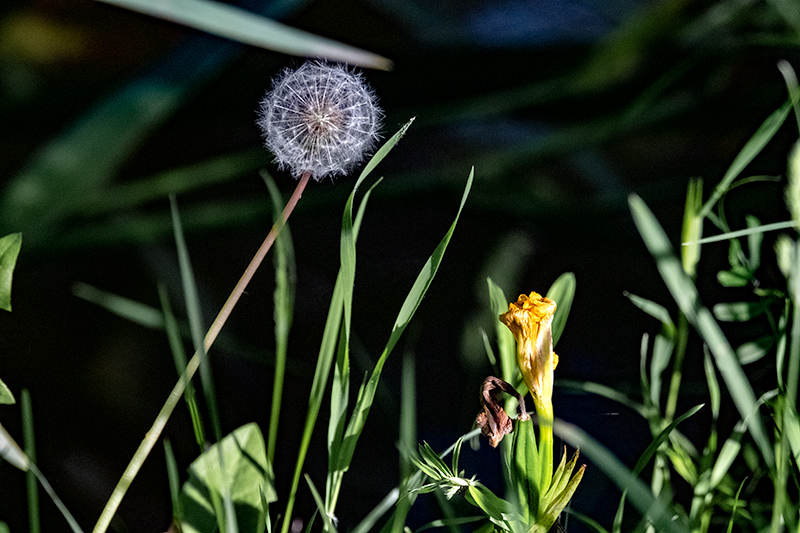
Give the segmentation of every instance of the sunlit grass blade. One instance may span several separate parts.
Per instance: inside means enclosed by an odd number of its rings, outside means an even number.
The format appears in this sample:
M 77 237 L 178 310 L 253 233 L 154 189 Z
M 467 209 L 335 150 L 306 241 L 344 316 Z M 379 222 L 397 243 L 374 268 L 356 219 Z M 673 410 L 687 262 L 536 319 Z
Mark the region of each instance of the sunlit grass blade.
M 456 216 L 448 231 L 422 269 L 404 302 L 397 317 L 388 341 L 366 385 L 360 389 L 356 405 L 347 427 L 340 449 L 339 456 L 336 460 L 338 476 L 337 484 L 341 484 L 341 476 L 349 467 L 358 441 L 371 408 L 384 364 L 419 306 L 436 274 L 470 192 L 474 175 L 474 168 L 470 173 Z M 329 512 L 333 509 L 329 502 Z M 339 492 L 336 488 L 334 495 Z
M 351 282 L 349 289 L 345 291 L 344 266 L 342 264 L 335 284 L 327 317 L 312 384 L 305 424 L 298 452 L 298 457 L 287 502 L 286 512 L 281 527 L 281 533 L 288 533 L 292 518 L 292 512 L 303 466 L 323 398 L 337 343 L 345 307 L 346 292 L 352 295 L 352 281 L 354 274 L 350 276 Z M 411 120 L 379 150 L 365 168 L 353 189 L 348 204 L 352 210 L 352 198 L 363 180 L 374 167 L 371 163 L 377 158 L 381 161 L 399 140 L 410 125 Z M 347 229 L 343 228 L 342 234 L 348 233 L 347 237 L 342 237 L 343 241 L 348 240 L 345 246 L 354 248 L 360 226 L 370 194 L 376 183 L 365 194 L 360 203 L 355 219 L 347 224 Z M 354 270 L 354 250 L 352 261 L 348 263 Z
M 682 242 L 682 246 L 688 246 L 694 244 L 702 244 L 723 241 L 727 241 L 734 238 L 762 234 L 766 232 L 792 228 L 797 225 L 792 221 L 780 222 L 749 227 L 745 229 L 728 232 L 722 234 L 706 237 L 696 240 Z
M 720 328 L 707 308 L 700 302 L 696 287 L 684 272 L 680 263 L 673 251 L 666 235 L 651 211 L 638 196 L 632 194 L 629 198 L 630 207 L 638 229 L 649 251 L 656 261 L 657 267 L 663 279 L 680 309 L 700 334 L 708 345 L 733 400 L 743 419 L 747 420 L 749 429 L 768 467 L 774 466 L 774 455 L 761 419 L 756 410 L 756 399 L 752 388 L 734 352 Z
M 657 531 L 665 533 L 689 533 L 688 527 L 675 517 L 673 513 L 665 506 L 663 502 L 654 497 L 650 489 L 605 448 L 584 432 L 577 427 L 559 420 L 554 421 L 554 432 L 575 448 L 580 448 L 582 455 L 590 459 L 593 465 L 601 470 L 622 490 L 627 491 L 627 497 L 643 516 L 649 516 Z
M 557 308 L 553 318 L 552 327 L 552 336 L 553 346 L 556 345 L 565 327 L 569 314 L 576 289 L 576 279 L 574 273 L 569 272 L 561 275 L 551 286 L 546 295 L 549 298 L 556 302 Z
M 329 532 L 336 532 L 336 529 L 330 517 L 325 509 L 325 504 L 308 474 L 304 475 L 315 502 L 319 513 L 322 517 L 324 526 L 324 531 Z
M 787 101 L 767 118 L 748 141 L 736 157 L 704 205 L 699 215 L 701 217 L 706 217 L 720 199 L 730 187 L 733 181 L 760 152 L 767 143 L 772 139 L 787 117 L 791 108 L 791 102 Z
M 23 389 L 21 396 L 21 405 L 23 425 L 23 436 L 24 450 L 25 454 L 31 462 L 35 463 L 36 459 L 36 451 L 33 416 L 33 412 L 30 394 L 27 389 Z M 29 469 L 26 475 L 29 528 L 30 533 L 38 533 L 41 529 L 40 524 L 38 483 L 35 474 Z
M 387 59 L 372 53 L 300 30 L 295 29 L 228 4 L 206 0 L 182 0 L 178 2 L 162 2 L 158 0 L 100 0 L 104 2 L 177 23 L 243 43 L 293 55 L 311 57 L 323 57 L 350 64 L 387 70 L 391 68 L 391 62 Z
M 290 232 L 288 227 L 284 226 L 275 241 L 273 260 L 275 268 L 274 313 L 275 328 L 275 365 L 267 446 L 267 455 L 270 462 L 274 460 L 275 452 L 279 429 L 279 425 L 288 346 L 288 340 L 293 318 L 295 285 L 296 277 L 293 246 Z M 280 213 L 283 204 L 280 193 L 273 179 L 266 172 L 261 172 L 272 201 L 274 213 Z

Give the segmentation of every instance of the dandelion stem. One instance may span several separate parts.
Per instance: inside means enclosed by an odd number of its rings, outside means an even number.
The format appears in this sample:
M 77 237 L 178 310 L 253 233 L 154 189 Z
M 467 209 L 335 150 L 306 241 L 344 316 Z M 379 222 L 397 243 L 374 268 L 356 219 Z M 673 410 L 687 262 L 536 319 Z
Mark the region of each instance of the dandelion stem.
M 159 438 L 161 433 L 190 380 L 200 365 L 202 352 L 198 351 L 187 364 L 186 368 L 168 397 L 152 426 L 139 446 L 109 499 L 92 533 L 105 533 L 126 492 L 145 460 Z M 309 171 L 302 175 L 294 192 L 288 201 L 279 220 L 275 223 L 221 309 L 204 338 L 204 352 L 208 351 L 258 268 L 299 200 L 311 176 Z

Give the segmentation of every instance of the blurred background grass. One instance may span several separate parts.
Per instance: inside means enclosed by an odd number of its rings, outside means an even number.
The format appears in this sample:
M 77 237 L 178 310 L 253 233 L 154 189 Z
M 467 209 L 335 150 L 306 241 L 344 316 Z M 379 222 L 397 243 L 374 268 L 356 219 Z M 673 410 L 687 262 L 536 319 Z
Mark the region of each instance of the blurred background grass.
M 418 119 L 378 172 L 386 178 L 373 195 L 359 239 L 354 315 L 354 372 L 368 371 L 381 348 L 408 287 L 452 220 L 469 169 L 474 164 L 476 181 L 444 262 L 404 341 L 417 358 L 418 437 L 440 450 L 468 430 L 479 408 L 478 389 L 489 370 L 478 329 L 491 324 L 484 278 L 490 274 L 512 299 L 518 292 L 543 291 L 564 271 L 576 272 L 578 288 L 568 326 L 560 342 L 557 379 L 589 379 L 632 391 L 637 390 L 640 333 L 657 327 L 624 299 L 625 290 L 665 303 L 670 301 L 627 213 L 627 193 L 640 193 L 677 240 L 687 180 L 697 175 L 714 185 L 755 128 L 787 98 L 776 61 L 787 58 L 796 68 L 800 42 L 800 6 L 788 0 L 689 1 L 497 0 L 490 2 L 439 0 L 248 1 L 236 4 L 295 27 L 390 58 L 392 71 L 364 71 L 386 111 L 386 136 L 414 115 Z M 207 322 L 213 317 L 269 228 L 273 214 L 258 169 L 271 170 L 287 197 L 294 183 L 275 169 L 257 134 L 254 109 L 276 72 L 303 59 L 239 44 L 178 25 L 89 0 L 4 1 L 0 15 L 0 234 L 23 231 L 23 248 L 15 276 L 13 313 L 0 316 L 0 375 L 14 392 L 30 388 L 36 420 L 39 464 L 81 524 L 91 525 L 176 378 L 165 334 L 134 325 L 72 295 L 77 281 L 158 307 L 159 281 L 180 301 L 180 288 L 166 193 L 177 192 Z M 311 185 L 291 221 L 297 264 L 297 295 L 276 472 L 279 495 L 287 491 L 326 310 L 338 267 L 341 212 L 353 178 Z M 257 275 L 212 352 L 224 432 L 253 420 L 267 424 L 271 391 L 273 277 L 267 267 Z M 357 523 L 396 482 L 400 357 L 391 360 L 338 507 L 343 526 Z M 647 424 L 607 401 L 555 391 L 556 416 L 578 423 L 631 464 L 647 443 Z M 156 452 L 137 479 L 118 514 L 120 531 L 163 531 L 170 522 L 164 458 Z M 744 208 L 767 223 L 785 220 L 782 182 L 734 191 L 726 199 L 731 227 L 743 227 Z M 617 498 L 590 467 L 572 504 L 582 512 L 608 524 Z M 24 475 L 4 466 L 0 486 L 0 518 L 18 532 L 26 527 Z M 189 416 L 180 408 L 165 430 L 184 468 L 196 455 Z M 771 174 L 780 169 L 796 133 L 787 126 L 748 171 Z M 321 429 L 306 466 L 313 477 L 327 468 Z M 686 404 L 692 403 L 692 379 L 703 380 L 700 359 L 687 362 Z M 0 411 L 5 428 L 20 436 L 19 409 L 7 406 Z M 60 531 L 63 519 L 43 501 L 43 529 Z M 497 458 L 487 453 L 478 475 L 491 483 Z M 302 492 L 296 510 L 309 518 L 314 502 Z M 717 287 L 711 281 L 699 287 L 713 298 Z M 420 499 L 418 517 L 432 500 Z

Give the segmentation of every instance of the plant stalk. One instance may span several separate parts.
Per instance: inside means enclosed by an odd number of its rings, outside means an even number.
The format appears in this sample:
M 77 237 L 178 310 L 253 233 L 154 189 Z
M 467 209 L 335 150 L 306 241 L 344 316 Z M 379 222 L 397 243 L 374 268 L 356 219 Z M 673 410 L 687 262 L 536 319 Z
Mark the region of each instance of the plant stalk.
M 175 407 L 181 398 L 185 389 L 201 363 L 201 352 L 197 351 L 192 357 L 166 401 L 153 424 L 138 448 L 111 495 L 94 528 L 92 533 L 105 533 L 130 485 L 157 441 Z M 307 171 L 301 178 L 294 192 L 287 203 L 279 220 L 275 223 L 219 312 L 204 338 L 204 349 L 206 353 L 212 345 L 253 276 L 263 260 L 281 229 L 285 224 L 305 189 L 311 174 Z

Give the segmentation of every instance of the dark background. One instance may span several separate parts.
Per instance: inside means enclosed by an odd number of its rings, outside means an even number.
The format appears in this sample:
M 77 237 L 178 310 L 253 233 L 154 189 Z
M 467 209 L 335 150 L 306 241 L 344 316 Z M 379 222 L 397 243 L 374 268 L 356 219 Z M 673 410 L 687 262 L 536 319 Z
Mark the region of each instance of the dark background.
M 469 429 L 479 408 L 478 385 L 491 370 L 481 348 L 480 327 L 492 329 L 485 278 L 492 275 L 511 299 L 521 292 L 545 291 L 562 272 L 575 272 L 578 292 L 559 349 L 555 415 L 578 424 L 632 466 L 650 439 L 646 423 L 618 404 L 558 389 L 558 379 L 599 381 L 638 398 L 639 344 L 643 332 L 657 333 L 658 324 L 633 307 L 622 293 L 628 291 L 674 307 L 628 215 L 627 194 L 642 195 L 677 245 L 687 181 L 703 176 L 707 195 L 757 126 L 787 98 L 776 62 L 782 58 L 797 66 L 800 27 L 773 2 L 639 1 L 533 0 L 394 2 L 384 0 L 251 2 L 244 6 L 302 29 L 378 53 L 394 61 L 393 71 L 364 71 L 385 109 L 385 138 L 414 115 L 418 120 L 374 174 L 385 178 L 372 197 L 359 239 L 354 311 L 353 386 L 381 352 L 406 292 L 453 219 L 471 166 L 475 166 L 475 184 L 440 270 L 405 337 L 387 364 L 377 399 L 343 488 L 338 511 L 342 531 L 353 527 L 398 482 L 396 445 L 402 351 L 414 351 L 417 374 L 418 438 L 441 450 Z M 286 197 L 295 185 L 259 148 L 254 108 L 276 73 L 303 60 L 240 45 L 169 23 L 89 0 L 4 1 L 0 15 L 0 234 L 22 231 L 24 242 L 14 279 L 13 312 L 0 314 L 0 376 L 18 397 L 24 387 L 32 393 L 40 467 L 83 527 L 89 530 L 177 378 L 165 335 L 130 323 L 72 294 L 77 281 L 158 307 L 157 283 L 166 284 L 179 308 L 180 287 L 166 195 L 105 210 L 75 207 L 84 195 L 101 206 L 108 191 L 154 173 L 252 149 L 251 162 L 225 178 L 178 194 L 207 322 L 212 319 L 268 231 L 273 213 L 258 170 L 269 169 Z M 281 430 L 275 466 L 278 493 L 284 503 L 293 468 L 322 330 L 338 266 L 341 213 L 355 178 L 311 183 L 290 221 L 297 262 L 297 289 Z M 96 189 L 63 159 L 31 209 L 17 209 L 15 191 L 46 144 L 77 125 L 101 105 L 142 80 L 168 80 L 184 87 L 175 106 L 152 129 L 127 141 L 127 154 Z M 212 358 L 224 432 L 255 420 L 266 430 L 271 394 L 273 346 L 272 300 L 273 274 L 265 262 L 226 327 Z M 166 531 L 171 513 L 163 451 L 157 445 L 122 504 L 114 528 L 131 532 Z M 737 190 L 726 198 L 732 228 L 744 227 L 743 214 L 756 213 L 764 223 L 786 220 L 782 181 Z M 591 463 L 572 506 L 609 527 L 619 496 Z M 5 464 L 0 465 L 0 519 L 17 532 L 27 528 L 24 474 Z M 779 176 L 796 133 L 789 122 L 747 172 Z M 188 414 L 181 403 L 165 430 L 184 469 L 197 454 Z M 726 246 L 705 246 L 699 284 L 705 300 L 724 298 L 712 276 L 725 264 Z M 700 351 L 695 345 L 687 358 L 682 408 L 704 401 Z M 319 486 L 324 485 L 326 415 L 323 409 L 305 469 Z M 466 471 L 497 488 L 499 465 L 491 449 L 467 456 Z M 411 512 L 408 525 L 415 528 L 436 517 L 433 496 L 423 496 Z M 66 531 L 66 524 L 42 492 L 43 530 Z M 0 423 L 21 441 L 19 406 L 0 406 Z M 295 511 L 307 521 L 315 507 L 302 484 Z M 703 437 L 703 418 L 685 430 Z

